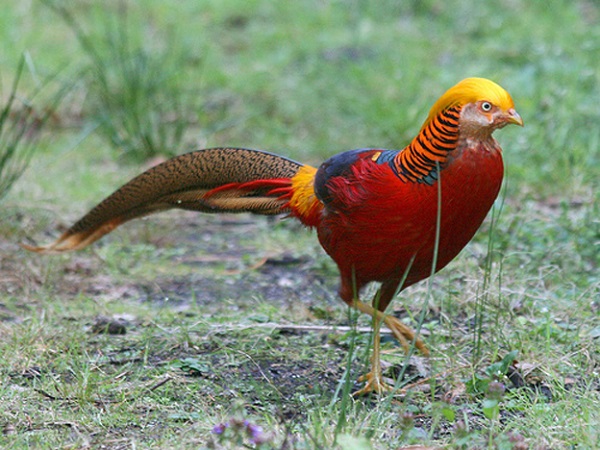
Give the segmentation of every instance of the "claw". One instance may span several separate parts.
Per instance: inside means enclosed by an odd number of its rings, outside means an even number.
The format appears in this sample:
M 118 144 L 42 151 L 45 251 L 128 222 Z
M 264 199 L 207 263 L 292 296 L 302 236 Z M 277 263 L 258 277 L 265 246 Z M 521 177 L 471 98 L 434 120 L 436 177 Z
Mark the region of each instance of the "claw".
M 384 317 L 384 322 L 388 328 L 392 331 L 393 334 L 403 347 L 406 353 L 408 353 L 410 347 L 410 343 L 415 337 L 415 333 L 411 329 L 396 318 L 388 315 Z M 417 337 L 415 344 L 416 348 L 425 356 L 429 356 L 430 353 L 427 347 L 421 339 Z
M 371 371 L 366 374 L 359 377 L 357 382 L 366 382 L 365 386 L 359 390 L 353 393 L 353 396 L 356 397 L 368 394 L 373 393 L 380 395 L 382 394 L 391 392 L 394 388 L 386 382 L 384 380 L 381 374 Z

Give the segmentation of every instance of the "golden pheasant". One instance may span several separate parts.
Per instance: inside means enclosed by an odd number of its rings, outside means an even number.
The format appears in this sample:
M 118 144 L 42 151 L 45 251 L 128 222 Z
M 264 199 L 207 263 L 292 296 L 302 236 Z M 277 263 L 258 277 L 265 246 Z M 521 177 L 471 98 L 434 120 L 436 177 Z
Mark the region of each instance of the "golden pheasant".
M 29 250 L 46 253 L 59 252 L 84 248 L 126 221 L 159 211 L 174 208 L 207 212 L 249 212 L 268 215 L 286 213 L 317 231 L 320 243 L 339 268 L 341 279 L 339 294 L 344 303 L 373 317 L 374 337 L 371 371 L 359 379 L 367 383 L 357 394 L 388 391 L 390 387 L 383 381 L 380 364 L 379 328 L 382 321 L 407 350 L 412 341 L 423 354 L 428 354 L 427 348 L 411 329 L 396 318 L 385 314 L 388 305 L 397 292 L 427 277 L 446 266 L 473 237 L 497 197 L 503 177 L 503 164 L 500 146 L 492 136 L 493 131 L 509 124 L 524 125 L 509 94 L 494 82 L 480 78 L 467 78 L 448 90 L 433 106 L 418 135 L 403 150 L 365 149 L 351 150 L 332 157 L 317 169 L 267 152 L 237 148 L 218 148 L 201 150 L 175 157 L 137 176 L 105 199 L 85 215 L 53 243 L 44 247 L 24 246 Z M 380 287 L 371 305 L 360 301 L 359 294 L 369 282 L 380 282 Z

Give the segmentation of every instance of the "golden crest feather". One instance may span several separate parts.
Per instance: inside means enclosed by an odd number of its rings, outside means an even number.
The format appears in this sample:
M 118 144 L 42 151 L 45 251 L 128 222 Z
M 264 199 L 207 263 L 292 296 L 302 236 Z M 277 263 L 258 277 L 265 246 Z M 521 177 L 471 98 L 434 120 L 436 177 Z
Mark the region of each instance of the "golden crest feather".
M 514 103 L 509 93 L 493 81 L 483 78 L 472 77 L 464 79 L 445 92 L 432 107 L 429 113 L 428 117 L 423 126 L 424 127 L 435 117 L 447 108 L 454 106 L 462 106 L 469 103 L 474 103 L 478 101 L 487 101 L 506 111 L 514 107 Z

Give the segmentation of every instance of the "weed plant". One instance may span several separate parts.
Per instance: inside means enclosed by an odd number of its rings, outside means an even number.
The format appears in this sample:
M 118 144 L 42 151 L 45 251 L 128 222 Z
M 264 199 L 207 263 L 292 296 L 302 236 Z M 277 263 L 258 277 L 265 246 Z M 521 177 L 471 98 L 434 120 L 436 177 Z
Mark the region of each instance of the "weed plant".
M 127 160 L 140 163 L 156 156 L 172 156 L 190 149 L 192 138 L 188 132 L 192 126 L 197 126 L 197 117 L 202 107 L 202 98 L 196 89 L 190 89 L 189 69 L 191 63 L 197 70 L 202 60 L 202 55 L 189 55 L 175 31 L 162 33 L 142 26 L 131 17 L 125 2 L 120 3 L 115 7 L 90 7 L 88 13 L 97 29 L 90 31 L 84 29 L 86 15 L 73 13 L 68 7 L 50 0 L 43 0 L 44 4 L 55 11 L 76 37 L 90 64 L 82 71 L 87 92 L 88 118 L 97 124 L 100 135 Z M 199 84 L 200 80 L 196 78 L 193 83 Z
M 19 86 L 26 64 L 27 57 L 25 54 L 19 61 L 9 94 L 0 111 L 0 200 L 2 200 L 27 167 L 35 149 L 42 128 L 51 117 L 58 103 L 64 92 L 64 88 L 51 100 L 43 100 L 39 98 L 47 84 L 42 81 L 30 96 L 19 92 Z M 34 69 L 30 64 L 30 69 Z

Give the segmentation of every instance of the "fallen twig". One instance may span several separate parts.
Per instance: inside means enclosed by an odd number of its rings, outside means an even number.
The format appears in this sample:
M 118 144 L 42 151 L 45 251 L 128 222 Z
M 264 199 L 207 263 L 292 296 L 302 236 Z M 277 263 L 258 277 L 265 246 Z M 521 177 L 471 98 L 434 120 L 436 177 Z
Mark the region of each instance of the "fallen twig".
M 341 333 L 346 333 L 352 331 L 356 331 L 360 333 L 368 333 L 372 332 L 372 327 L 333 326 L 315 325 L 297 325 L 289 324 L 267 323 L 257 323 L 255 324 L 247 324 L 243 325 L 237 324 L 225 325 L 221 324 L 211 326 L 213 332 L 217 333 L 221 332 L 232 331 L 261 328 L 274 329 L 282 331 L 303 332 Z M 393 333 L 388 329 L 382 328 L 380 332 L 386 335 L 390 335 Z M 430 335 L 429 330 L 421 329 L 420 335 Z
M 37 388 L 34 389 L 34 390 L 43 396 L 51 400 L 56 401 L 69 401 L 70 399 L 62 397 L 57 397 L 41 389 Z
M 155 384 L 147 388 L 147 390 L 151 392 L 157 389 L 173 379 L 174 378 L 168 375 L 161 380 Z

